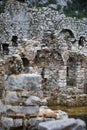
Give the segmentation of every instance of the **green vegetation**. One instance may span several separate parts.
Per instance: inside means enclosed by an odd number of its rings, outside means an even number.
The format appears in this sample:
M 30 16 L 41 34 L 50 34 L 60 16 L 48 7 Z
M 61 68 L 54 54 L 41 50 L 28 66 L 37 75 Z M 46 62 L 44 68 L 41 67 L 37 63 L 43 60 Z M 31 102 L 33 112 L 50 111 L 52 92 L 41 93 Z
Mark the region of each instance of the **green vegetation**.
M 87 0 L 72 0 L 72 3 L 68 2 L 67 4 L 68 6 L 64 8 L 64 12 L 66 15 L 67 16 L 72 17 L 76 17 L 80 19 L 84 17 L 87 17 Z
M 51 4 L 56 4 L 56 0 L 48 0 L 48 3 Z
M 2 4 L 0 6 L 0 13 L 4 13 L 4 11 L 7 0 L 3 0 Z

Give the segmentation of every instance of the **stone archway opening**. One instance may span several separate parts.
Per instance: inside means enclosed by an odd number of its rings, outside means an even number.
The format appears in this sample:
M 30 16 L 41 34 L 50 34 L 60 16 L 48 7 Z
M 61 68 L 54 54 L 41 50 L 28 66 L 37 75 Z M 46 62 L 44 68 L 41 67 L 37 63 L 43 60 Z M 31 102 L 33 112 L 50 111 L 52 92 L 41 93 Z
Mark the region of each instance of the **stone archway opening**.
M 75 37 L 73 32 L 69 29 L 61 29 L 63 30 L 59 33 L 63 34 L 65 38 L 74 38 Z
M 3 43 L 2 46 L 3 54 L 4 54 L 8 55 L 9 53 L 9 47 L 8 49 L 9 45 L 8 43 Z
M 23 57 L 22 59 L 24 70 L 25 72 L 29 72 L 29 60 L 27 58 Z
M 74 57 L 69 57 L 67 64 L 67 70 L 66 68 L 67 75 L 66 73 L 67 79 L 67 86 L 76 86 L 76 61 Z
M 13 46 L 17 47 L 18 45 L 18 37 L 15 35 L 13 35 L 11 40 L 12 42 L 12 46 Z

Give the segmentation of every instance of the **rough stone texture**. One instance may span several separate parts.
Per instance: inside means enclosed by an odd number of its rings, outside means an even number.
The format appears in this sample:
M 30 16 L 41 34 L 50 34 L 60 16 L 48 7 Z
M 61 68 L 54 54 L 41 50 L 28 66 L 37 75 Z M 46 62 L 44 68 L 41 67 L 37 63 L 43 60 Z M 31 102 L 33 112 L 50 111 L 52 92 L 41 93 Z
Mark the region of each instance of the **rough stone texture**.
M 10 114 L 8 113 L 15 114 L 21 114 L 28 115 L 26 114 L 31 115 L 37 115 L 39 111 L 39 107 L 37 106 L 27 106 L 29 107 L 23 106 L 15 106 L 7 105 L 6 108 L 6 113 Z
M 1 113 L 5 112 L 6 108 L 5 110 L 5 106 L 1 100 L 0 101 L 0 113 Z
M 3 96 L 3 91 L 5 87 L 4 84 L 4 73 L 5 75 L 4 66 L 4 62 L 1 58 L 0 61 L 0 100 Z
M 66 112 L 60 110 L 54 111 L 48 108 L 40 107 L 38 115 L 40 117 L 47 118 L 60 119 L 68 118 L 68 116 Z
M 7 91 L 6 93 L 5 102 L 8 104 L 13 104 L 18 102 L 18 100 L 17 93 L 12 91 Z
M 30 96 L 26 101 L 25 104 L 28 105 L 32 106 L 39 105 L 40 105 L 41 101 L 42 100 L 38 97 L 34 96 Z
M 14 127 L 18 127 L 23 126 L 23 120 L 21 119 L 15 119 L 14 122 Z
M 86 19 L 80 20 L 75 19 L 71 18 L 66 18 L 64 14 L 60 14 L 56 11 L 50 8 L 57 8 L 57 5 L 61 5 L 61 13 L 66 5 L 68 0 L 60 0 L 62 1 L 56 0 L 58 4 L 50 4 L 49 7 L 35 8 L 29 8 L 25 2 L 24 3 L 13 0 L 6 2 L 5 12 L 0 14 L 0 30 L 1 28 L 0 35 L 0 57 L 4 60 L 0 60 L 0 99 L 1 97 L 0 104 L 0 113 L 2 113 L 2 124 L 6 127 L 4 122 L 8 123 L 7 127 L 21 127 L 25 122 L 26 129 L 35 130 L 40 122 L 68 118 L 67 113 L 60 111 L 54 111 L 48 108 L 43 109 L 39 106 L 48 104 L 53 105 L 58 105 L 56 104 L 71 106 L 79 106 L 87 105 L 87 94 L 83 94 L 87 92 L 83 89 L 87 87 L 87 42 L 85 37 L 87 36 L 87 28 Z M 71 127 L 76 130 L 82 128 L 83 125 L 80 127 L 81 122 L 77 123 L 77 121 L 73 119 L 77 125 Z M 6 45 L 5 48 L 8 53 L 4 52 L 3 45 Z M 31 1 L 32 4 L 37 4 L 38 1 Z M 41 0 L 38 2 L 44 2 L 44 5 L 48 0 L 43 1 Z M 64 120 L 69 123 L 70 119 Z M 67 123 L 63 122 L 65 128 Z M 80 36 L 84 36 L 82 40 Z M 15 41 L 14 37 L 16 37 L 16 41 Z M 11 126 L 9 123 L 7 122 L 11 122 Z M 3 92 L 1 90 L 4 88 Z M 16 46 L 13 45 L 16 44 Z
M 75 129 L 75 130 L 78 130 L 79 126 L 81 130 L 84 129 L 84 127 L 86 127 L 85 123 L 83 121 L 80 120 L 80 121 L 76 120 L 72 118 L 71 119 L 66 119 L 66 120 L 60 120 L 59 121 L 57 120 L 57 121 L 49 121 L 49 122 L 40 123 L 38 127 L 38 130 L 64 130 L 64 129 L 69 129 L 72 130 Z M 77 126 L 78 126 L 78 127 Z M 77 127 L 77 128 L 76 127 Z
M 18 75 L 12 75 L 8 77 L 8 88 L 14 90 L 20 90 L 24 89 L 32 91 L 39 91 L 41 88 L 41 76 L 37 74 L 22 74 Z
M 17 54 L 13 54 L 15 55 L 8 56 L 5 62 L 5 73 L 9 75 L 14 74 L 20 74 L 23 70 L 23 65 L 21 57 Z
M 5 42 L 8 41 L 10 42 L 13 35 L 17 35 L 18 37 L 23 39 L 24 38 L 30 38 L 34 36 L 35 37 L 41 38 L 44 34 L 44 31 L 52 29 L 52 30 L 55 29 L 55 33 L 58 37 L 59 31 L 60 33 L 62 29 L 70 29 L 74 33 L 75 37 L 78 37 L 77 40 L 81 34 L 82 35 L 87 35 L 86 30 L 86 20 L 78 21 L 72 18 L 66 18 L 64 14 L 58 15 L 60 14 L 56 11 L 52 10 L 51 9 L 46 7 L 40 8 L 32 8 L 34 9 L 28 8 L 28 7 L 25 3 L 21 3 L 16 1 L 10 1 L 10 3 L 8 1 L 5 11 L 5 13 L 0 15 L 1 20 L 0 24 L 1 23 L 0 27 L 1 29 L 1 41 Z M 63 5 L 63 7 L 65 6 L 67 2 L 63 2 L 65 1 L 63 0 L 60 3 L 58 0 L 58 3 Z M 78 28 L 78 29 L 76 28 L 77 26 Z M 14 9 L 16 8 L 17 10 Z M 10 6 L 8 5 L 10 4 Z M 11 13 L 10 11 L 11 9 Z
M 12 118 L 2 117 L 1 119 L 3 127 L 5 128 L 9 128 L 14 126 L 14 123 Z

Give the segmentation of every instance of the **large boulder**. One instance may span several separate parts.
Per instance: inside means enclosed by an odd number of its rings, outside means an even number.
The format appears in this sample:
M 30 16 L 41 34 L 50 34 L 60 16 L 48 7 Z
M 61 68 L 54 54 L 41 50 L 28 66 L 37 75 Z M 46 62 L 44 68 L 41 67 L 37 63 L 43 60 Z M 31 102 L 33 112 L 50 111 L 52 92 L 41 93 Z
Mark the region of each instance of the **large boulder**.
M 39 110 L 38 116 L 40 117 L 47 118 L 61 119 L 65 119 L 69 117 L 68 116 L 66 112 L 59 110 L 54 111 L 48 108 L 49 107 L 45 108 L 44 106 L 41 106 Z
M 12 75 L 8 77 L 8 87 L 12 90 L 23 90 L 24 89 L 32 91 L 37 91 L 41 90 L 41 75 L 37 74 L 33 73 L 35 74 L 24 74 L 16 75 Z
M 53 121 L 49 121 L 41 123 L 38 125 L 38 130 L 69 130 L 67 129 L 72 130 L 84 130 L 82 129 L 87 130 L 85 129 L 86 125 L 87 124 L 83 123 L 85 122 L 79 119 L 78 121 L 78 119 L 68 118 L 66 119 L 59 120 Z

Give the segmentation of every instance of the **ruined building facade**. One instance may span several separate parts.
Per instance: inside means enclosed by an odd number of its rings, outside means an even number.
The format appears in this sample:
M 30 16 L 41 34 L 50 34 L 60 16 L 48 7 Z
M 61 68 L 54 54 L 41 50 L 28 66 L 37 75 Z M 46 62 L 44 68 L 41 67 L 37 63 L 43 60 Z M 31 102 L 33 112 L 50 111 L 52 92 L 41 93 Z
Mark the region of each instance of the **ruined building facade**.
M 36 118 L 39 111 L 39 107 L 43 105 L 47 105 L 52 98 L 56 97 L 56 103 L 64 105 L 79 106 L 87 105 L 87 100 L 86 102 L 87 94 L 87 43 L 86 39 L 87 33 L 85 20 L 79 21 L 75 19 L 70 18 L 66 18 L 63 14 L 59 15 L 57 11 L 46 8 L 45 7 L 36 9 L 37 8 L 29 8 L 26 4 L 15 1 L 11 1 L 11 3 L 8 2 L 4 13 L 0 14 L 0 27 L 1 31 L 0 33 L 1 37 L 0 38 L 0 107 L 1 105 L 0 111 L 2 123 L 8 120 L 12 121 L 9 125 L 11 128 L 15 123 L 15 127 L 17 127 L 17 119 L 19 122 L 18 126 L 23 126 L 23 124 L 26 124 L 26 120 L 28 120 L 28 115 L 31 123 L 31 118 Z

